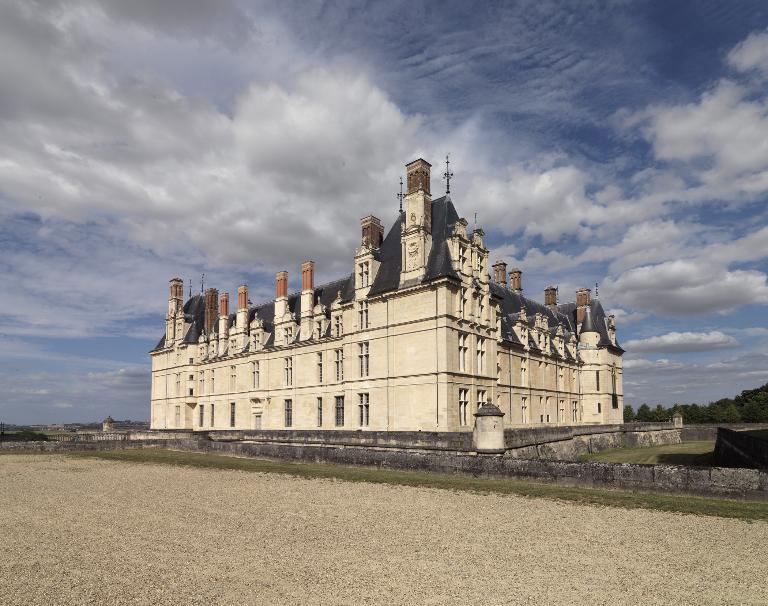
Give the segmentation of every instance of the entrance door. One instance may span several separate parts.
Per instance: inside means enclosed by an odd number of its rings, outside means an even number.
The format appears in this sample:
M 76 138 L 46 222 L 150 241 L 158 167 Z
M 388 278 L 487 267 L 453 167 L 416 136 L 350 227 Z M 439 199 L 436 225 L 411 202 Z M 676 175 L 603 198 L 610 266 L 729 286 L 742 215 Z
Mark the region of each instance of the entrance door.
M 262 415 L 260 414 L 255 414 L 253 415 L 254 421 L 254 429 L 259 431 L 262 427 Z

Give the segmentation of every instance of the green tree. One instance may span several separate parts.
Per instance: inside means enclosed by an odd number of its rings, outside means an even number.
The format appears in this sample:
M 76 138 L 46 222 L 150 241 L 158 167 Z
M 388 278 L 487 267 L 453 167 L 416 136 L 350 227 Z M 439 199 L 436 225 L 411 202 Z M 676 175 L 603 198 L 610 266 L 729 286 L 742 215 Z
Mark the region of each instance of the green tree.
M 623 412 L 623 419 L 626 423 L 634 421 L 636 417 L 633 408 L 629 405 L 625 405 Z
M 642 422 L 649 422 L 653 420 L 653 414 L 649 406 L 645 402 L 638 408 L 636 416 L 636 420 Z

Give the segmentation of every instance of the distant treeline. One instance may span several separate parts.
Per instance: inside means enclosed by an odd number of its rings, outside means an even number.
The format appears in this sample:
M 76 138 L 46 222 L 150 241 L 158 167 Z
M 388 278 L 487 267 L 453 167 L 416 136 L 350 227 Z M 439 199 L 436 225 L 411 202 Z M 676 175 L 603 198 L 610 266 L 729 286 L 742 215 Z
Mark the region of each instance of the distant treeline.
M 643 403 L 636 412 L 631 406 L 624 406 L 624 422 L 638 421 L 643 422 L 662 422 L 669 421 L 674 413 L 679 411 L 682 415 L 684 423 L 690 424 L 703 423 L 711 423 L 768 422 L 768 383 L 756 389 L 743 391 L 733 399 L 725 398 L 712 402 L 707 405 L 689 404 L 676 404 L 669 408 L 657 405 L 654 409 Z

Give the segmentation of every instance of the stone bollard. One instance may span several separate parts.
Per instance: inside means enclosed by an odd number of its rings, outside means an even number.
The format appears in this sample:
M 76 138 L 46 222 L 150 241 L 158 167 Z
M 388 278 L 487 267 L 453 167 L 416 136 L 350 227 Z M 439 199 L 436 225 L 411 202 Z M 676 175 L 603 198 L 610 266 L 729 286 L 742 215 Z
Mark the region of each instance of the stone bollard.
M 675 412 L 672 417 L 672 420 L 674 427 L 679 428 L 683 427 L 683 417 L 681 413 L 679 412 Z
M 475 424 L 473 432 L 473 447 L 476 452 L 481 453 L 505 453 L 503 419 L 504 413 L 495 405 L 488 401 L 482 405 L 474 415 L 475 419 Z

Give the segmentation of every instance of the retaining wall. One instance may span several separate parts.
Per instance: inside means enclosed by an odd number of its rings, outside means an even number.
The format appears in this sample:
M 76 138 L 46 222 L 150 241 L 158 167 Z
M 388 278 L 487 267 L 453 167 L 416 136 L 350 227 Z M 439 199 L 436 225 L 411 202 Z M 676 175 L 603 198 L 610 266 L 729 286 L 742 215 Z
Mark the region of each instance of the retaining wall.
M 635 489 L 758 500 L 768 500 L 768 471 L 745 469 L 602 463 L 584 463 L 561 461 L 523 459 L 500 455 L 480 455 L 468 453 L 407 450 L 370 447 L 305 445 L 267 443 L 210 441 L 202 439 L 134 441 L 124 440 L 83 443 L 61 442 L 0 442 L 0 450 L 14 452 L 37 451 L 41 452 L 162 448 L 191 452 L 205 452 L 233 456 L 282 459 L 295 461 L 318 462 L 392 469 L 456 473 L 505 478 L 512 477 L 567 485 Z
M 745 431 L 735 431 L 721 426 L 718 430 L 713 459 L 717 464 L 732 467 L 743 467 L 759 469 L 768 469 L 768 440 L 754 436 Z

